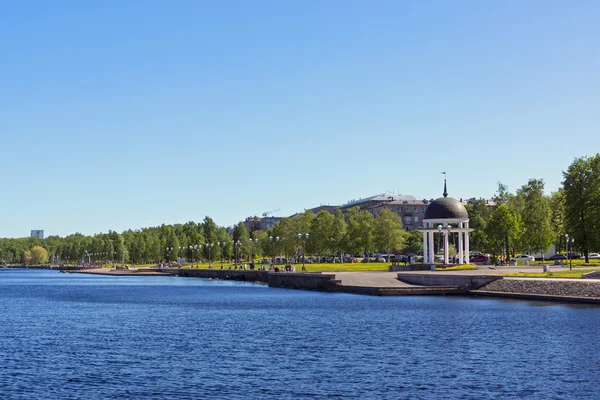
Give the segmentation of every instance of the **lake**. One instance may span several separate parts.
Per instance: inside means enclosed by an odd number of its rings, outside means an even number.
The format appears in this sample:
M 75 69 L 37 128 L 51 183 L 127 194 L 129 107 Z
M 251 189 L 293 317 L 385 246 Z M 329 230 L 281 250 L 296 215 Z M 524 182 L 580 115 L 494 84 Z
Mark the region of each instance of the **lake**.
M 600 399 L 600 307 L 459 297 L 376 297 L 272 288 L 251 283 L 174 277 L 125 277 L 66 274 L 45 270 L 1 269 L 0 274 L 0 399 L 289 399 L 296 398 L 319 399 Z

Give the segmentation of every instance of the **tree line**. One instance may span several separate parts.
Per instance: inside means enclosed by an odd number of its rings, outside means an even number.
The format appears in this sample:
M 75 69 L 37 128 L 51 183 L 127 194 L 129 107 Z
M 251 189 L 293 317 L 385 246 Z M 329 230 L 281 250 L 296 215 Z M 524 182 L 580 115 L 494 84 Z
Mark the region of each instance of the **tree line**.
M 304 248 L 306 255 L 367 254 L 380 251 L 387 252 L 420 253 L 422 249 L 421 234 L 417 231 L 406 232 L 398 215 L 385 208 L 375 217 L 370 213 L 355 207 L 344 211 L 338 210 L 333 214 L 323 210 L 315 216 L 310 211 L 282 220 L 267 232 L 257 231 L 248 232 L 241 221 L 231 231 L 218 225 L 208 215 L 203 221 L 131 230 L 120 233 L 112 231 L 91 236 L 76 233 L 65 237 L 51 236 L 43 240 L 34 238 L 0 239 L 0 261 L 4 263 L 29 263 L 98 261 L 113 260 L 117 262 L 140 263 L 176 260 L 180 257 L 190 260 L 246 259 L 252 257 L 295 256 Z M 590 251 L 600 251 L 600 153 L 592 157 L 576 158 L 563 174 L 563 186 L 556 192 L 548 195 L 544 192 L 545 186 L 543 179 L 532 179 L 512 193 L 501 182 L 494 197 L 495 205 L 490 207 L 484 199 L 467 205 L 471 227 L 475 229 L 471 236 L 471 249 L 508 257 L 521 252 L 544 253 L 553 243 L 559 253 L 567 249 L 567 234 L 569 249 L 581 251 L 587 262 Z
M 581 251 L 587 263 L 589 254 L 594 251 L 600 251 L 600 154 L 590 157 L 576 158 L 563 174 L 563 184 L 559 190 L 548 195 L 544 193 L 544 181 L 540 179 L 531 179 L 514 193 L 509 192 L 508 188 L 500 182 L 494 198 L 496 207 L 489 207 L 484 200 L 479 200 L 468 206 L 471 227 L 475 229 L 471 236 L 471 248 L 497 255 L 513 256 L 519 252 L 544 253 L 554 244 L 556 252 Z
M 267 232 L 259 230 L 248 232 L 243 222 L 238 223 L 232 230 L 219 226 L 208 216 L 200 223 L 193 222 L 132 230 L 119 233 L 112 231 L 91 236 L 78 233 L 64 237 L 50 236 L 45 239 L 31 238 L 0 238 L 0 260 L 4 263 L 24 263 L 28 264 L 97 262 L 136 263 L 152 263 L 162 261 L 172 261 L 181 258 L 188 260 L 214 261 L 257 257 L 290 256 L 299 255 L 303 247 L 306 255 L 354 254 L 378 251 L 419 250 L 420 236 L 405 232 L 397 215 L 389 210 L 384 210 L 376 217 L 355 207 L 344 213 L 338 210 L 334 215 L 322 210 L 316 217 L 310 211 L 281 221 L 273 228 Z

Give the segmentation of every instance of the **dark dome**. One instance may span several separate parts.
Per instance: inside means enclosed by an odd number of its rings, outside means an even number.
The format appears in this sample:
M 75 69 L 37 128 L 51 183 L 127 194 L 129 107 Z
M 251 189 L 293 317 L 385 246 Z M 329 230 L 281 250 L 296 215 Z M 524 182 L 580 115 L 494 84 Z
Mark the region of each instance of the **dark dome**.
M 441 197 L 431 202 L 425 211 L 423 218 L 425 220 L 431 219 L 436 220 L 456 219 L 465 220 L 469 219 L 468 213 L 464 205 L 456 199 L 448 197 Z

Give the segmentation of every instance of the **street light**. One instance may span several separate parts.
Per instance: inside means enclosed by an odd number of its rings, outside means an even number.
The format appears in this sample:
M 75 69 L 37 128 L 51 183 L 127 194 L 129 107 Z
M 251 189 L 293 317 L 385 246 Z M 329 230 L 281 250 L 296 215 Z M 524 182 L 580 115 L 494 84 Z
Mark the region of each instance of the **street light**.
M 444 264 L 448 264 L 448 236 L 451 232 L 452 228 L 449 224 L 446 228 L 446 230 L 444 230 L 442 225 L 438 225 L 438 232 L 443 233 L 444 239 L 443 248 L 444 246 Z
M 251 268 L 252 270 L 254 265 L 255 249 L 255 245 L 258 244 L 258 240 L 256 237 L 255 239 L 249 238 L 249 242 L 250 242 L 252 247 L 251 248 Z
M 567 253 L 567 257 L 569 261 L 569 265 L 571 271 L 572 269 L 572 257 L 574 241 L 574 237 L 571 237 L 567 234 L 565 234 L 566 244 L 565 248 L 566 248 Z
M 305 271 L 305 243 L 307 239 L 308 241 L 309 236 L 308 232 L 307 234 L 306 232 L 304 236 L 300 233 L 298 233 L 298 239 L 300 239 L 302 243 L 302 271 Z
M 280 239 L 279 236 L 278 236 L 274 238 L 271 236 L 270 235 L 269 240 L 272 244 L 273 242 L 273 257 L 272 262 L 273 260 L 273 266 L 275 265 L 276 247 L 277 241 L 278 243 Z
M 217 242 L 217 246 L 219 247 L 221 251 L 220 255 L 220 259 L 221 269 L 223 269 L 223 257 L 225 242 Z M 210 266 L 209 267 L 210 269 Z
M 237 269 L 237 263 L 239 256 L 240 258 L 241 243 L 238 239 L 235 243 L 234 241 L 234 269 Z M 241 264 L 241 260 L 240 259 L 240 263 Z M 240 264 L 240 268 L 241 268 L 241 266 Z
M 209 262 L 209 268 L 211 268 L 211 251 L 214 246 L 215 245 L 211 243 L 207 243 L 206 246 L 207 250 L 208 248 Z
M 170 261 L 170 254 L 173 249 L 173 247 L 168 247 L 165 249 L 167 253 L 167 262 L 169 265 Z

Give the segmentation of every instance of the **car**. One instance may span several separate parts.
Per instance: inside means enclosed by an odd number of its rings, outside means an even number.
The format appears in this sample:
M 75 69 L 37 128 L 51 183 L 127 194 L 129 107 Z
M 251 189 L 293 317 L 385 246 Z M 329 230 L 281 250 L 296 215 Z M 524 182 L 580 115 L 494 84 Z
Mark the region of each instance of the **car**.
M 514 262 L 518 262 L 520 261 L 525 262 L 530 261 L 528 262 L 535 261 L 535 257 L 529 255 L 523 254 L 518 256 L 510 258 L 510 260 L 508 261 Z
M 591 253 L 588 255 L 588 259 L 600 259 L 600 254 L 598 253 Z
M 581 254 L 577 253 L 568 253 L 567 256 L 568 259 L 579 259 L 581 258 Z
M 481 255 L 471 257 L 470 260 L 470 262 L 486 262 L 484 263 L 490 262 L 490 257 L 483 255 L 479 254 Z
M 548 258 L 550 260 L 567 260 L 567 256 L 563 254 L 556 254 Z

